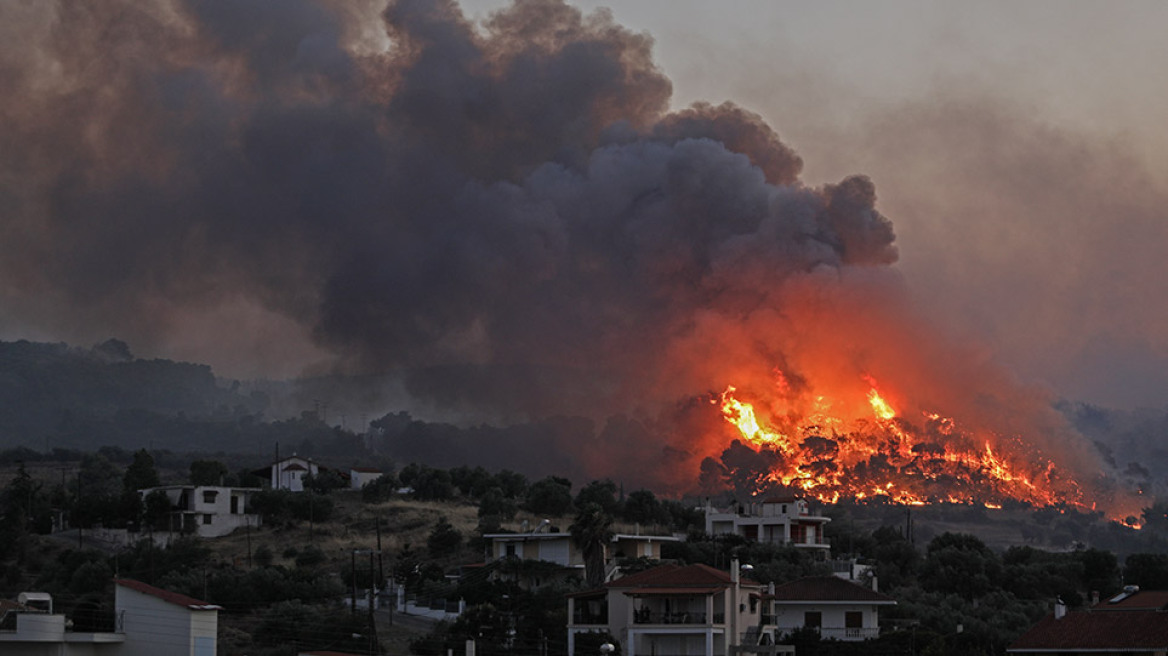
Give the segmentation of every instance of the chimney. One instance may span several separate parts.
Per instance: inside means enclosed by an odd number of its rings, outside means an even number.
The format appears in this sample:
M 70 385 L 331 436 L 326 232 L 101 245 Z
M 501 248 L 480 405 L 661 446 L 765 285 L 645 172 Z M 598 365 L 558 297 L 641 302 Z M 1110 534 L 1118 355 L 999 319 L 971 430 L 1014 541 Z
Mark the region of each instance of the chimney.
M 1092 590 L 1090 597 L 1090 605 L 1095 606 L 1099 604 L 1100 598 L 1100 592 L 1097 590 Z
M 874 574 L 871 578 L 871 589 L 875 592 L 879 592 L 878 587 L 878 579 Z
M 730 565 L 731 572 L 730 572 L 732 583 L 738 584 L 740 580 L 740 569 L 739 560 L 736 558 L 732 558 Z
M 1059 597 L 1056 601 L 1054 608 L 1054 616 L 1056 620 L 1061 620 L 1066 614 L 1067 608 L 1064 602 Z

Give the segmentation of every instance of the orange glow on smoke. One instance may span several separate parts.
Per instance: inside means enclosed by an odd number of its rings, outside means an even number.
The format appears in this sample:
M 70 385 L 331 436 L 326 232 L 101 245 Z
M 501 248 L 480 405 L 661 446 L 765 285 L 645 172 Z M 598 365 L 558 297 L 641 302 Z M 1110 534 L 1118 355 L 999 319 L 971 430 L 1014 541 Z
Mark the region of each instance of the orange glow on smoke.
M 806 409 L 789 396 L 785 378 L 780 371 L 776 397 L 744 400 L 735 386 L 728 386 L 716 400 L 726 421 L 736 427 L 743 441 L 759 450 L 769 450 L 781 457 L 764 482 L 797 489 L 826 503 L 844 498 L 867 499 L 881 497 L 901 504 L 920 505 L 931 502 L 977 503 L 996 510 L 1007 501 L 1021 501 L 1037 506 L 1066 505 L 1087 508 L 1079 483 L 1059 471 L 1052 462 L 1019 440 L 986 433 L 976 435 L 963 429 L 952 419 L 933 412 L 921 413 L 922 422 L 913 423 L 900 416 L 871 376 L 862 377 L 868 388 L 866 399 L 870 414 L 837 412 L 832 409 L 859 408 L 858 399 L 817 395 Z

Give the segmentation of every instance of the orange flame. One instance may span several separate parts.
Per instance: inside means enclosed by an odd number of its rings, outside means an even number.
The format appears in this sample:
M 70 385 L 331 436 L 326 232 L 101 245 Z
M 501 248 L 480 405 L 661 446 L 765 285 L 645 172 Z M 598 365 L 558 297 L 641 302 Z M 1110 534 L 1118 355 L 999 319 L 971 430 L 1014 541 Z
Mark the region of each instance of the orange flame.
M 880 497 L 908 505 L 921 505 L 930 502 L 979 503 L 988 508 L 1001 508 L 1004 501 L 1013 500 L 1039 506 L 1066 505 L 1085 507 L 1079 484 L 1059 472 L 1051 461 L 997 435 L 979 439 L 961 430 L 954 420 L 933 412 L 923 413 L 924 425 L 914 425 L 903 419 L 881 394 L 874 378 L 863 376 L 869 388 L 866 399 L 876 421 L 859 417 L 849 421 L 830 412 L 833 406 L 852 407 L 825 396 L 815 397 L 813 408 L 800 418 L 786 398 L 773 402 L 770 409 L 786 428 L 780 430 L 759 416 L 754 404 L 739 399 L 736 387 L 728 386 L 717 401 L 725 420 L 736 427 L 746 443 L 782 456 L 763 482 L 798 489 L 822 501 L 833 502 L 843 497 L 862 499 Z M 989 440 L 1010 445 L 1009 457 L 996 453 Z M 779 371 L 780 389 L 786 391 L 786 382 Z

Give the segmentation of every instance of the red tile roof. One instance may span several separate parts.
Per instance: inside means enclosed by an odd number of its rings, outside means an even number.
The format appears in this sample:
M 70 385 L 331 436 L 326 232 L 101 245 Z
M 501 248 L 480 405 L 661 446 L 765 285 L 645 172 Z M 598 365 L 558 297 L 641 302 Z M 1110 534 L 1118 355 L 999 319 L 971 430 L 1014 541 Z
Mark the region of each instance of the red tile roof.
M 638 587 L 624 592 L 625 595 L 633 597 L 646 596 L 678 595 L 679 587 Z M 686 594 L 699 595 L 714 594 L 726 590 L 725 586 L 704 587 L 691 587 L 687 586 L 683 589 Z
M 723 588 L 733 584 L 730 575 L 726 572 L 701 564 L 682 566 L 674 564 L 667 564 L 618 579 L 606 584 L 606 587 L 619 589 L 628 588 L 682 588 L 695 587 L 704 588 L 715 587 Z M 742 583 L 749 586 L 759 586 L 756 582 L 743 578 Z
M 1016 640 L 1007 650 L 1012 652 L 1108 650 L 1112 651 L 1153 650 L 1162 651 L 1168 649 L 1168 613 L 1159 611 L 1134 610 L 1126 612 L 1098 612 L 1093 611 L 1071 611 L 1061 619 L 1055 619 L 1053 614 L 1047 616 Z
M 853 582 L 834 576 L 819 576 L 800 579 L 776 586 L 773 597 L 777 603 L 792 602 L 857 602 L 883 604 L 896 604 L 895 600 L 890 597 Z
M 166 602 L 193 610 L 222 610 L 219 606 L 174 592 L 155 587 L 139 581 L 128 579 L 115 579 L 115 583 L 120 586 L 148 595 L 158 598 Z
M 1133 610 L 1137 609 L 1150 610 L 1158 610 L 1168 608 L 1168 591 L 1138 591 L 1129 595 L 1117 602 L 1107 602 L 1101 603 L 1091 608 L 1092 611 L 1122 610 Z

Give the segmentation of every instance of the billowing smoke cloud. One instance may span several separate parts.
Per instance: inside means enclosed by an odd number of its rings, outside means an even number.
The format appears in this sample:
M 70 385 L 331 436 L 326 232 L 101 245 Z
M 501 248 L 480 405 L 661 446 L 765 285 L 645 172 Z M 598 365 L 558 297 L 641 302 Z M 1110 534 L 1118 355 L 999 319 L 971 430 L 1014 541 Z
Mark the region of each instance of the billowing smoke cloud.
M 632 371 L 652 371 L 671 340 L 704 311 L 727 311 L 793 274 L 831 266 L 886 264 L 896 259 L 891 224 L 874 210 L 874 186 L 859 176 L 820 190 L 799 185 L 800 160 L 758 116 L 729 104 L 666 114 L 671 86 L 650 58 L 651 39 L 616 26 L 604 12 L 589 16 L 558 2 L 521 2 L 475 27 L 449 2 L 402 1 L 382 11 L 383 46 L 369 48 L 367 13 L 303 1 L 262 5 L 192 1 L 7 7 L 3 115 L 4 286 L 17 303 L 47 305 L 41 312 L 140 335 L 175 329 L 175 311 L 244 296 L 311 329 L 318 343 L 358 369 L 479 364 L 605 370 L 620 382 Z
M 4 4 L 0 13 L 0 201 L 0 293 L 19 322 L 72 335 L 115 334 L 135 344 L 165 343 L 188 330 L 193 317 L 224 317 L 216 332 L 229 342 L 241 326 L 301 327 L 342 372 L 404 372 L 408 391 L 435 404 L 523 419 L 567 412 L 602 417 L 621 412 L 669 420 L 608 420 L 593 445 L 572 443 L 595 473 L 638 473 L 658 453 L 695 478 L 699 461 L 727 445 L 691 399 L 732 384 L 761 390 L 780 368 L 793 384 L 863 391 L 860 374 L 898 377 L 902 396 L 1010 434 L 1063 431 L 1041 397 L 1013 398 L 1019 388 L 975 354 L 955 352 L 914 324 L 891 265 L 898 258 L 892 224 L 876 210 L 875 185 L 863 175 L 815 188 L 800 182 L 801 160 L 759 116 L 729 103 L 668 112 L 671 84 L 651 59 L 652 39 L 620 27 L 603 11 L 588 15 L 555 0 L 522 0 L 474 25 L 452 1 L 403 0 L 384 6 L 302 0 L 269 3 L 158 0 L 133 2 Z M 280 341 L 262 333 L 256 345 Z

